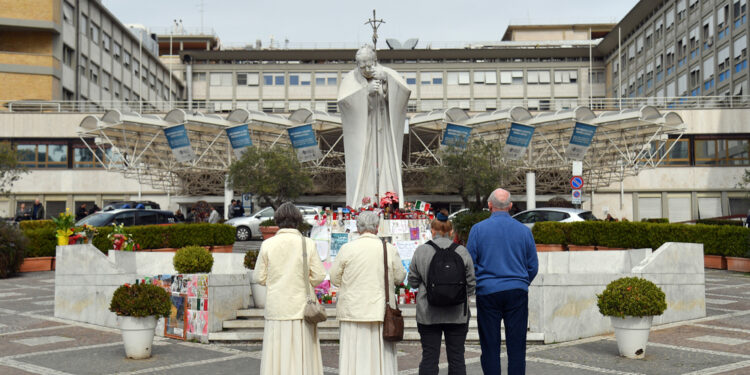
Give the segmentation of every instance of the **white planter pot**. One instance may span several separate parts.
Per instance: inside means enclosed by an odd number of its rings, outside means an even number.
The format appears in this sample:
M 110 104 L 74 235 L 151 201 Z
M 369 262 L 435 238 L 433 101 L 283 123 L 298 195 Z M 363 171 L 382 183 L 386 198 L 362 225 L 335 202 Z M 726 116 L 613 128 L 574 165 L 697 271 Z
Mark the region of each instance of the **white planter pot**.
M 614 328 L 618 348 L 620 355 L 629 358 L 641 359 L 645 356 L 647 342 L 652 324 L 653 316 L 637 317 L 626 316 L 625 318 L 611 317 L 611 321 Z
M 144 318 L 125 316 L 118 316 L 118 320 L 121 330 L 127 358 L 136 359 L 145 359 L 151 357 L 151 351 L 157 320 L 155 316 L 143 317 Z
M 251 283 L 251 290 L 255 308 L 265 308 L 266 300 L 266 286 L 258 284 L 253 281 Z

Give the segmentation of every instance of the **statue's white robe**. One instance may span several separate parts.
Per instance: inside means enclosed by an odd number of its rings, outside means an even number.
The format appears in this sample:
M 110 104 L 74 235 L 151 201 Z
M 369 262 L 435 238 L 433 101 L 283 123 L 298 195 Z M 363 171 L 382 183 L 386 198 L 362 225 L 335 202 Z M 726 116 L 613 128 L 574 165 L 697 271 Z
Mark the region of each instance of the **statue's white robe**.
M 385 72 L 387 78 L 383 84 L 385 95 L 368 95 L 368 81 L 356 68 L 344 75 L 339 89 L 338 104 L 341 111 L 345 153 L 346 185 L 346 204 L 355 208 L 362 206 L 362 198 L 369 197 L 375 202 L 384 196 L 387 191 L 397 193 L 400 201 L 404 199 L 402 180 L 402 151 L 407 104 L 411 93 L 406 83 L 396 71 L 381 66 L 377 66 Z

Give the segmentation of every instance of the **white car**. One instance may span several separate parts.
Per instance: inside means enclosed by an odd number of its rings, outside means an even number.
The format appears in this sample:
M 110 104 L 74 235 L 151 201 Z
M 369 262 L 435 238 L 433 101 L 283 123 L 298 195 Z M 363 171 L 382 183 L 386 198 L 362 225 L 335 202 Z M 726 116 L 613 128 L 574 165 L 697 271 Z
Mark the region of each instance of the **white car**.
M 225 222 L 225 223 L 236 227 L 236 239 L 239 241 L 246 241 L 255 238 L 260 238 L 259 224 L 268 219 L 272 219 L 274 214 L 274 209 L 271 207 L 267 207 L 247 216 L 233 218 Z M 296 207 L 301 211 L 304 221 L 311 225 L 314 225 L 314 218 L 318 213 L 322 211 L 322 207 L 318 206 L 296 205 Z
M 590 211 L 581 209 L 552 207 L 541 208 L 523 211 L 514 215 L 513 218 L 514 218 L 528 227 L 532 228 L 534 223 L 546 221 L 569 222 L 598 220 Z

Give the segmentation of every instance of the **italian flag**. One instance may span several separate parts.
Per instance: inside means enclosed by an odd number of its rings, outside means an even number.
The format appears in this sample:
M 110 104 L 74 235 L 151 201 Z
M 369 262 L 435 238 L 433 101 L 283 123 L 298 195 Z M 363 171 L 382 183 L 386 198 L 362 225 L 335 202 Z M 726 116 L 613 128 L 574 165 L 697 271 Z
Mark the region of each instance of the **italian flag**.
M 430 210 L 430 204 L 428 203 L 417 200 L 415 203 L 415 210 L 426 212 Z

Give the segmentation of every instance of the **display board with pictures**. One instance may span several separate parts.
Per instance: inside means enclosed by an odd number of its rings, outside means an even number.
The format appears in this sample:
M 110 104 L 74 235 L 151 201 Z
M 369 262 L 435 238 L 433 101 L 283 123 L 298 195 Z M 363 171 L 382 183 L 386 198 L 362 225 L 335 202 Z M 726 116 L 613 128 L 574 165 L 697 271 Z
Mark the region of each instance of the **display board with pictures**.
M 207 341 L 208 335 L 209 307 L 209 283 L 208 274 L 165 274 L 146 278 L 140 281 L 160 286 L 171 293 L 172 310 L 169 316 L 159 321 L 158 327 L 163 326 L 164 336 L 184 340 L 196 339 L 202 341 Z

